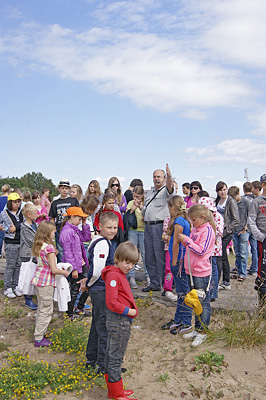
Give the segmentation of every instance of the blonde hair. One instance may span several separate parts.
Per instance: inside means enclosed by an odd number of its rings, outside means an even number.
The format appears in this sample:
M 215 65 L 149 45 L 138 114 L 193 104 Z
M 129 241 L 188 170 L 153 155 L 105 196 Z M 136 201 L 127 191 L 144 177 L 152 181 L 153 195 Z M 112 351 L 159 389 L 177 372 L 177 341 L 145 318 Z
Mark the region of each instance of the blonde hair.
M 90 182 L 86 191 L 85 196 L 89 195 L 93 195 L 97 197 L 98 197 L 103 194 L 102 193 L 99 182 L 96 180 L 94 180 L 90 181 Z M 95 194 L 91 193 L 90 190 L 90 185 L 93 184 L 95 188 L 96 192 Z
M 198 218 L 202 218 L 206 219 L 206 222 L 209 222 L 213 229 L 215 234 L 216 234 L 216 226 L 214 221 L 213 216 L 211 212 L 205 205 L 200 204 L 196 204 L 189 208 L 188 213 L 189 217 Z
M 118 178 L 116 177 L 111 177 L 109 180 L 108 185 L 108 189 L 109 187 L 112 191 L 112 187 L 111 187 L 114 182 L 117 181 L 119 186 L 118 185 L 118 189 L 115 195 L 115 197 L 117 201 L 117 205 L 120 206 L 122 205 L 122 195 L 120 182 Z
M 73 188 L 77 190 L 77 200 L 80 202 L 82 198 L 83 194 L 83 192 L 81 186 L 77 184 L 72 184 L 74 185 L 71 185 L 70 189 Z
M 142 197 L 141 202 L 142 200 L 142 204 L 144 204 L 144 200 L 145 196 L 144 188 L 143 187 L 138 185 L 139 186 L 135 186 L 133 190 L 133 194 L 134 193 Z
M 138 250 L 136 246 L 130 241 L 127 241 L 120 244 L 115 251 L 114 258 L 114 263 L 117 264 L 118 262 L 122 262 L 124 261 L 134 263 L 134 264 L 138 262 L 139 256 Z
M 106 212 L 101 214 L 100 218 L 100 222 L 103 226 L 104 225 L 108 222 L 117 222 L 118 224 L 119 220 L 118 217 L 114 212 L 110 211 L 106 211 Z
M 11 189 L 10 185 L 8 184 L 4 184 L 6 185 L 3 185 L 1 189 L 3 193 L 6 193 L 10 191 Z
M 28 214 L 33 212 L 37 210 L 37 206 L 34 205 L 30 203 L 27 203 L 22 209 L 22 213 L 25 218 L 29 215 Z
M 185 203 L 182 197 L 178 195 L 171 197 L 168 201 L 168 206 L 173 208 L 175 212 L 174 216 L 170 218 L 169 226 L 168 228 L 167 235 L 170 236 L 171 236 L 174 230 L 174 227 L 175 219 L 181 216 L 189 222 L 187 214 L 186 207 Z
M 36 232 L 32 248 L 32 255 L 36 257 L 38 257 L 40 253 L 43 243 L 52 244 L 53 244 L 53 242 L 51 238 L 51 233 L 56 230 L 55 224 L 49 221 L 42 221 L 39 225 Z
M 32 194 L 28 191 L 25 191 L 23 194 L 23 201 L 26 202 L 30 201 L 32 200 L 31 195 Z

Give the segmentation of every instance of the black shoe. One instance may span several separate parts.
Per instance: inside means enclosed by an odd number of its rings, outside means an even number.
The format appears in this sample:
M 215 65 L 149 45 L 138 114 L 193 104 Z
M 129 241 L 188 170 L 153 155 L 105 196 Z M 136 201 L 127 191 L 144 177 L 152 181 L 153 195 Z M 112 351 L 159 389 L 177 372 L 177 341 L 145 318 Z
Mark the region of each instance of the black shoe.
M 169 330 L 171 326 L 175 324 L 175 321 L 171 319 L 172 320 L 167 323 L 161 326 L 161 329 L 165 330 Z
M 127 371 L 127 369 L 125 368 L 121 368 L 121 373 L 126 373 Z
M 164 289 L 161 295 L 163 296 L 166 296 L 166 293 Z
M 161 289 L 159 288 L 152 288 L 149 286 L 147 287 L 142 288 L 142 292 L 148 292 L 157 291 L 161 291 Z
M 209 298 L 211 299 L 208 301 L 213 302 L 217 299 L 215 298 Z

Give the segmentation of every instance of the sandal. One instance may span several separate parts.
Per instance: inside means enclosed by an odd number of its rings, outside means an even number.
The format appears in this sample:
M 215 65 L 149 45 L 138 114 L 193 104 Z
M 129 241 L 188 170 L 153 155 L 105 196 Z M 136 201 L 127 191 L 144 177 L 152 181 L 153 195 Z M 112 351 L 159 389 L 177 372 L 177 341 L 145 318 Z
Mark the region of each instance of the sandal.
M 238 281 L 241 282 L 243 282 L 245 279 L 245 277 L 240 277 L 242 276 L 238 277 Z

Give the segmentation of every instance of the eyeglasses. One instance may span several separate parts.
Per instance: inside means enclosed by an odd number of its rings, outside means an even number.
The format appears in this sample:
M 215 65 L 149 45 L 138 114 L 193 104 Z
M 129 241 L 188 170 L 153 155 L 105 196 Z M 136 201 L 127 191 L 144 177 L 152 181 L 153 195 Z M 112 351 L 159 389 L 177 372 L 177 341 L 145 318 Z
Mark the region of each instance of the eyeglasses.
M 197 186 L 193 186 L 192 185 L 191 190 L 193 189 L 196 190 L 200 188 Z
M 119 187 L 119 184 L 117 183 L 115 183 L 110 186 L 112 187 Z

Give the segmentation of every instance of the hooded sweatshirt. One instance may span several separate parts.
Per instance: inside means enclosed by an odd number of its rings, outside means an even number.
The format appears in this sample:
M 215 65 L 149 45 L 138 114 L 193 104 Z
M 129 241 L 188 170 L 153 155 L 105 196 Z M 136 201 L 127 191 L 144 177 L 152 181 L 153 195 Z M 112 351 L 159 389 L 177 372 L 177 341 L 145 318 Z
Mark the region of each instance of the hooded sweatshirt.
M 134 299 L 129 283 L 125 274 L 116 266 L 112 265 L 108 265 L 103 269 L 102 273 L 102 277 L 105 282 L 106 292 L 106 304 L 108 309 L 113 312 L 119 314 L 126 316 L 131 319 L 131 318 L 135 318 L 138 314 L 138 310 L 136 305 Z M 128 317 L 127 315 L 130 308 L 132 309 L 136 309 L 137 313 L 134 317 Z

